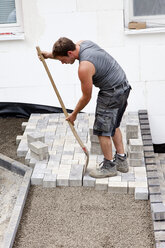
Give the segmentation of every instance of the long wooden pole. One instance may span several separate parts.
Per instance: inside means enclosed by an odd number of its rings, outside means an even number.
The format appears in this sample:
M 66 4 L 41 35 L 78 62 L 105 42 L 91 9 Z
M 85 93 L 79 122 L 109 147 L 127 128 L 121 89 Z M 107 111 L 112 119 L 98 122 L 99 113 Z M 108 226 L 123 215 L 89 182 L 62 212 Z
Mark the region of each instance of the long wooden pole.
M 44 58 L 39 47 L 37 46 L 36 48 L 39 56 L 43 64 L 48 76 L 50 80 L 54 90 L 56 94 L 61 106 L 64 113 L 65 117 L 68 117 L 68 113 L 66 109 L 62 99 L 56 86 L 53 79 L 51 74 L 46 63 Z M 84 166 L 83 174 L 85 174 L 86 169 L 88 165 L 89 159 L 89 153 L 87 149 L 84 145 L 77 133 L 74 127 L 70 121 L 68 121 L 70 127 L 73 133 L 73 134 L 83 150 L 86 156 L 86 162 Z

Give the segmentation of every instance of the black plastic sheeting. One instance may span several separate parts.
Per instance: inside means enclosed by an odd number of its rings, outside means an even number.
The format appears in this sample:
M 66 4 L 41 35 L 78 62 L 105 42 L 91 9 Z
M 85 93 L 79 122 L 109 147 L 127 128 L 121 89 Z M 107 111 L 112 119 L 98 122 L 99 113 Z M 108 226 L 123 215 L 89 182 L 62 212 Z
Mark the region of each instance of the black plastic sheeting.
M 165 153 L 165 143 L 161 144 L 153 144 L 155 154 L 156 153 Z
M 7 102 L 1 102 L 0 105 L 0 117 L 14 117 L 25 118 L 29 118 L 32 113 L 63 113 L 62 108 L 50 106 L 34 104 L 25 103 Z M 67 112 L 70 113 L 74 110 L 67 109 Z

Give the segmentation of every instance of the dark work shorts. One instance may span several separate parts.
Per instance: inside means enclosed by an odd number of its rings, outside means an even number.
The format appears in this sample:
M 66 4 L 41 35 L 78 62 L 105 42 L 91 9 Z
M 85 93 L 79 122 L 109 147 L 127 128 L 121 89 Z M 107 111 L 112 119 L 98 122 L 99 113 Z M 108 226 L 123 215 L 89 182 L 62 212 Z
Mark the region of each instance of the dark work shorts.
M 94 135 L 103 136 L 114 136 L 115 132 L 115 129 L 119 127 L 120 125 L 121 120 L 127 106 L 127 101 L 131 88 L 129 85 L 123 85 L 123 87 L 119 87 L 108 91 L 104 91 L 100 90 L 98 96 L 96 109 L 95 116 L 95 120 L 93 128 L 93 133 Z

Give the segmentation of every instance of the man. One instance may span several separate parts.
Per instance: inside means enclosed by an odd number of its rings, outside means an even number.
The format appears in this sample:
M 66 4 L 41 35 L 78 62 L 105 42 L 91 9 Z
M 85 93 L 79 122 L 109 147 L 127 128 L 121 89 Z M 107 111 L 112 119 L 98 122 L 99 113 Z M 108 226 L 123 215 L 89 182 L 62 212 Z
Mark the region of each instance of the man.
M 93 133 L 98 136 L 100 145 L 104 156 L 104 161 L 94 170 L 90 171 L 90 176 L 100 178 L 108 177 L 117 175 L 117 171 L 124 173 L 128 172 L 128 167 L 126 155 L 124 152 L 124 148 L 122 140 L 122 135 L 119 127 L 122 117 L 127 105 L 127 100 L 131 88 L 124 72 L 114 58 L 96 44 L 89 40 L 81 41 L 75 44 L 70 39 L 63 37 L 56 41 L 51 52 L 42 52 L 44 58 L 58 59 L 63 64 L 73 64 L 75 60 L 79 60 L 78 74 L 81 84 L 82 95 L 73 111 L 65 120 L 72 122 L 73 126 L 78 113 L 87 105 L 91 98 L 93 84 L 101 89 L 98 94 Z M 111 136 L 116 149 L 116 153 L 113 160 Z

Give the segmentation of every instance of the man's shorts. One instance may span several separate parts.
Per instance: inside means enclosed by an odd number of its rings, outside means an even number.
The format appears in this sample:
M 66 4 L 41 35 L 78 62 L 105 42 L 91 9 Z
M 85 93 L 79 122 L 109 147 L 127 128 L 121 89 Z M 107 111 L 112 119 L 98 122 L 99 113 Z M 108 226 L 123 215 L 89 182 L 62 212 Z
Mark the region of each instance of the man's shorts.
M 127 106 L 127 101 L 131 88 L 131 86 L 127 84 L 124 84 L 120 86 L 108 91 L 104 91 L 100 90 L 98 96 L 96 109 L 95 116 L 95 120 L 93 128 L 93 134 L 99 136 L 114 136 L 115 132 L 115 129 L 119 127 L 120 125 L 121 120 Z

